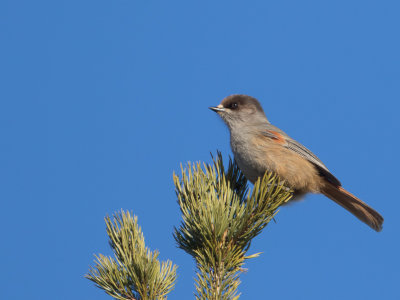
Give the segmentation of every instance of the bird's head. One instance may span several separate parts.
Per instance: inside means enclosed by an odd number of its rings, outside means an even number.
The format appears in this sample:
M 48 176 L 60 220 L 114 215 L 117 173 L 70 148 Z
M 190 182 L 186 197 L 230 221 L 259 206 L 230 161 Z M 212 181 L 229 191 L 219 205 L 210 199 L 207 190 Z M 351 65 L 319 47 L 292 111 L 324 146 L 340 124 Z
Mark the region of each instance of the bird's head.
M 257 99 L 250 96 L 244 95 L 232 95 L 223 99 L 221 103 L 217 106 L 209 108 L 217 113 L 224 121 L 230 129 L 234 128 L 238 126 L 243 126 L 262 123 L 268 122 L 263 109 Z

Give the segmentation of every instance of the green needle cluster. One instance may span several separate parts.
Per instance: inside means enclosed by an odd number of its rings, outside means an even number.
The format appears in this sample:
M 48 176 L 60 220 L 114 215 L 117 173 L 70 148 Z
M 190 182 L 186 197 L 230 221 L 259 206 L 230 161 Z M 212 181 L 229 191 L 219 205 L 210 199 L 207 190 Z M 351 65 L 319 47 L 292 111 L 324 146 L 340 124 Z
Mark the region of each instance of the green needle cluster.
M 239 299 L 237 288 L 240 283 L 239 276 L 243 269 L 244 260 L 256 257 L 260 254 L 246 255 L 252 239 L 272 220 L 280 205 L 288 201 L 291 197 L 291 193 L 276 176 L 268 173 L 256 182 L 251 192 L 248 188 L 247 181 L 235 163 L 230 159 L 228 168 L 225 170 L 220 152 L 212 165 L 198 163 L 194 164 L 189 163 L 187 168 L 182 170 L 182 177 L 174 176 L 174 181 L 179 205 L 181 209 L 183 220 L 179 228 L 175 230 L 174 236 L 179 246 L 195 259 L 198 271 L 196 281 L 196 299 L 212 300 L 231 299 Z
M 116 299 L 125 300 L 142 300 L 165 299 L 167 294 L 173 289 L 176 278 L 176 271 L 177 267 L 170 261 L 162 262 L 158 261 L 158 251 L 150 251 L 145 245 L 143 233 L 138 225 L 136 216 L 133 217 L 129 212 L 120 211 L 121 213 L 113 215 L 112 220 L 109 216 L 105 218 L 110 245 L 115 255 L 115 259 L 101 255 L 96 256 L 95 266 L 90 268 L 89 273 L 85 276 L 97 285 L 97 286 Z

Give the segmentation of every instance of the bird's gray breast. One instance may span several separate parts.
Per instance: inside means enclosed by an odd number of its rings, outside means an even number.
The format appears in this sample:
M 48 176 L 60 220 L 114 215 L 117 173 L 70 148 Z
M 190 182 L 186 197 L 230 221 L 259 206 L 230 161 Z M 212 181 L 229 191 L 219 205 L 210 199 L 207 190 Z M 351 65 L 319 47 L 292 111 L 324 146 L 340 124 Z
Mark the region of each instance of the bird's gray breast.
M 241 170 L 245 176 L 250 182 L 254 183 L 258 178 L 263 176 L 266 170 L 265 166 L 261 164 L 262 161 L 261 154 L 257 153 L 257 150 L 252 147 L 252 142 L 245 137 L 249 135 L 241 134 L 239 135 L 231 132 L 231 148 L 235 158 L 235 160 Z

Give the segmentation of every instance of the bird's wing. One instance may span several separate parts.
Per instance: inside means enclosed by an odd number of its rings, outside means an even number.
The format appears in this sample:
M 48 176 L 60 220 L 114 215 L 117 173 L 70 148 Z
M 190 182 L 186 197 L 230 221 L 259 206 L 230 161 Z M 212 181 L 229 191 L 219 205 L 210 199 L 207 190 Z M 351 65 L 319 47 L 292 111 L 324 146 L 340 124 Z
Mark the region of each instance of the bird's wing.
M 331 173 L 328 169 L 317 156 L 304 146 L 290 137 L 282 131 L 274 126 L 269 124 L 268 127 L 271 127 L 264 131 L 264 136 L 265 136 L 274 140 L 278 143 L 282 145 L 282 146 L 295 152 L 309 161 L 314 164 L 314 165 L 318 170 L 321 176 L 325 177 L 328 181 L 337 186 L 341 186 L 340 181 L 333 175 Z

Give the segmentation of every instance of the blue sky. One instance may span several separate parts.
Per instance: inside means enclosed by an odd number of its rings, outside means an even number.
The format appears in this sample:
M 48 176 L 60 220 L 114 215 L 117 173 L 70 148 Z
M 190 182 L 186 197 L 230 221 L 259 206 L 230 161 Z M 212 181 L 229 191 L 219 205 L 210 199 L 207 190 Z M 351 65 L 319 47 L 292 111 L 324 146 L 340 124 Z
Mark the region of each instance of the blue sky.
M 194 263 L 190 257 L 177 248 L 172 236 L 173 227 L 178 226 L 181 219 L 174 192 L 171 172 L 179 170 L 179 165 L 188 161 L 210 161 L 209 153 L 220 149 L 226 158 L 230 153 L 228 131 L 215 114 L 207 109 L 229 94 L 244 93 L 259 98 L 270 121 L 315 152 L 346 188 L 378 210 L 385 218 L 384 229 L 379 235 L 323 196 L 311 195 L 301 202 L 283 208 L 277 216 L 277 223 L 270 224 L 253 243 L 249 253 L 264 252 L 259 258 L 249 261 L 240 288 L 243 299 L 399 299 L 400 260 L 398 174 L 400 76 L 399 1 L 393 1 L 126 1 L 75 1 L 20 1 L 2 0 L 0 4 L 0 119 L 1 125 L 0 154 L 0 224 L 2 229 L 0 286 L 3 299 L 112 299 L 83 277 L 92 263 L 94 253 L 110 254 L 103 217 L 123 208 L 137 215 L 150 249 L 159 249 L 161 259 L 170 259 L 179 266 L 178 283 L 168 299 L 193 299 Z

